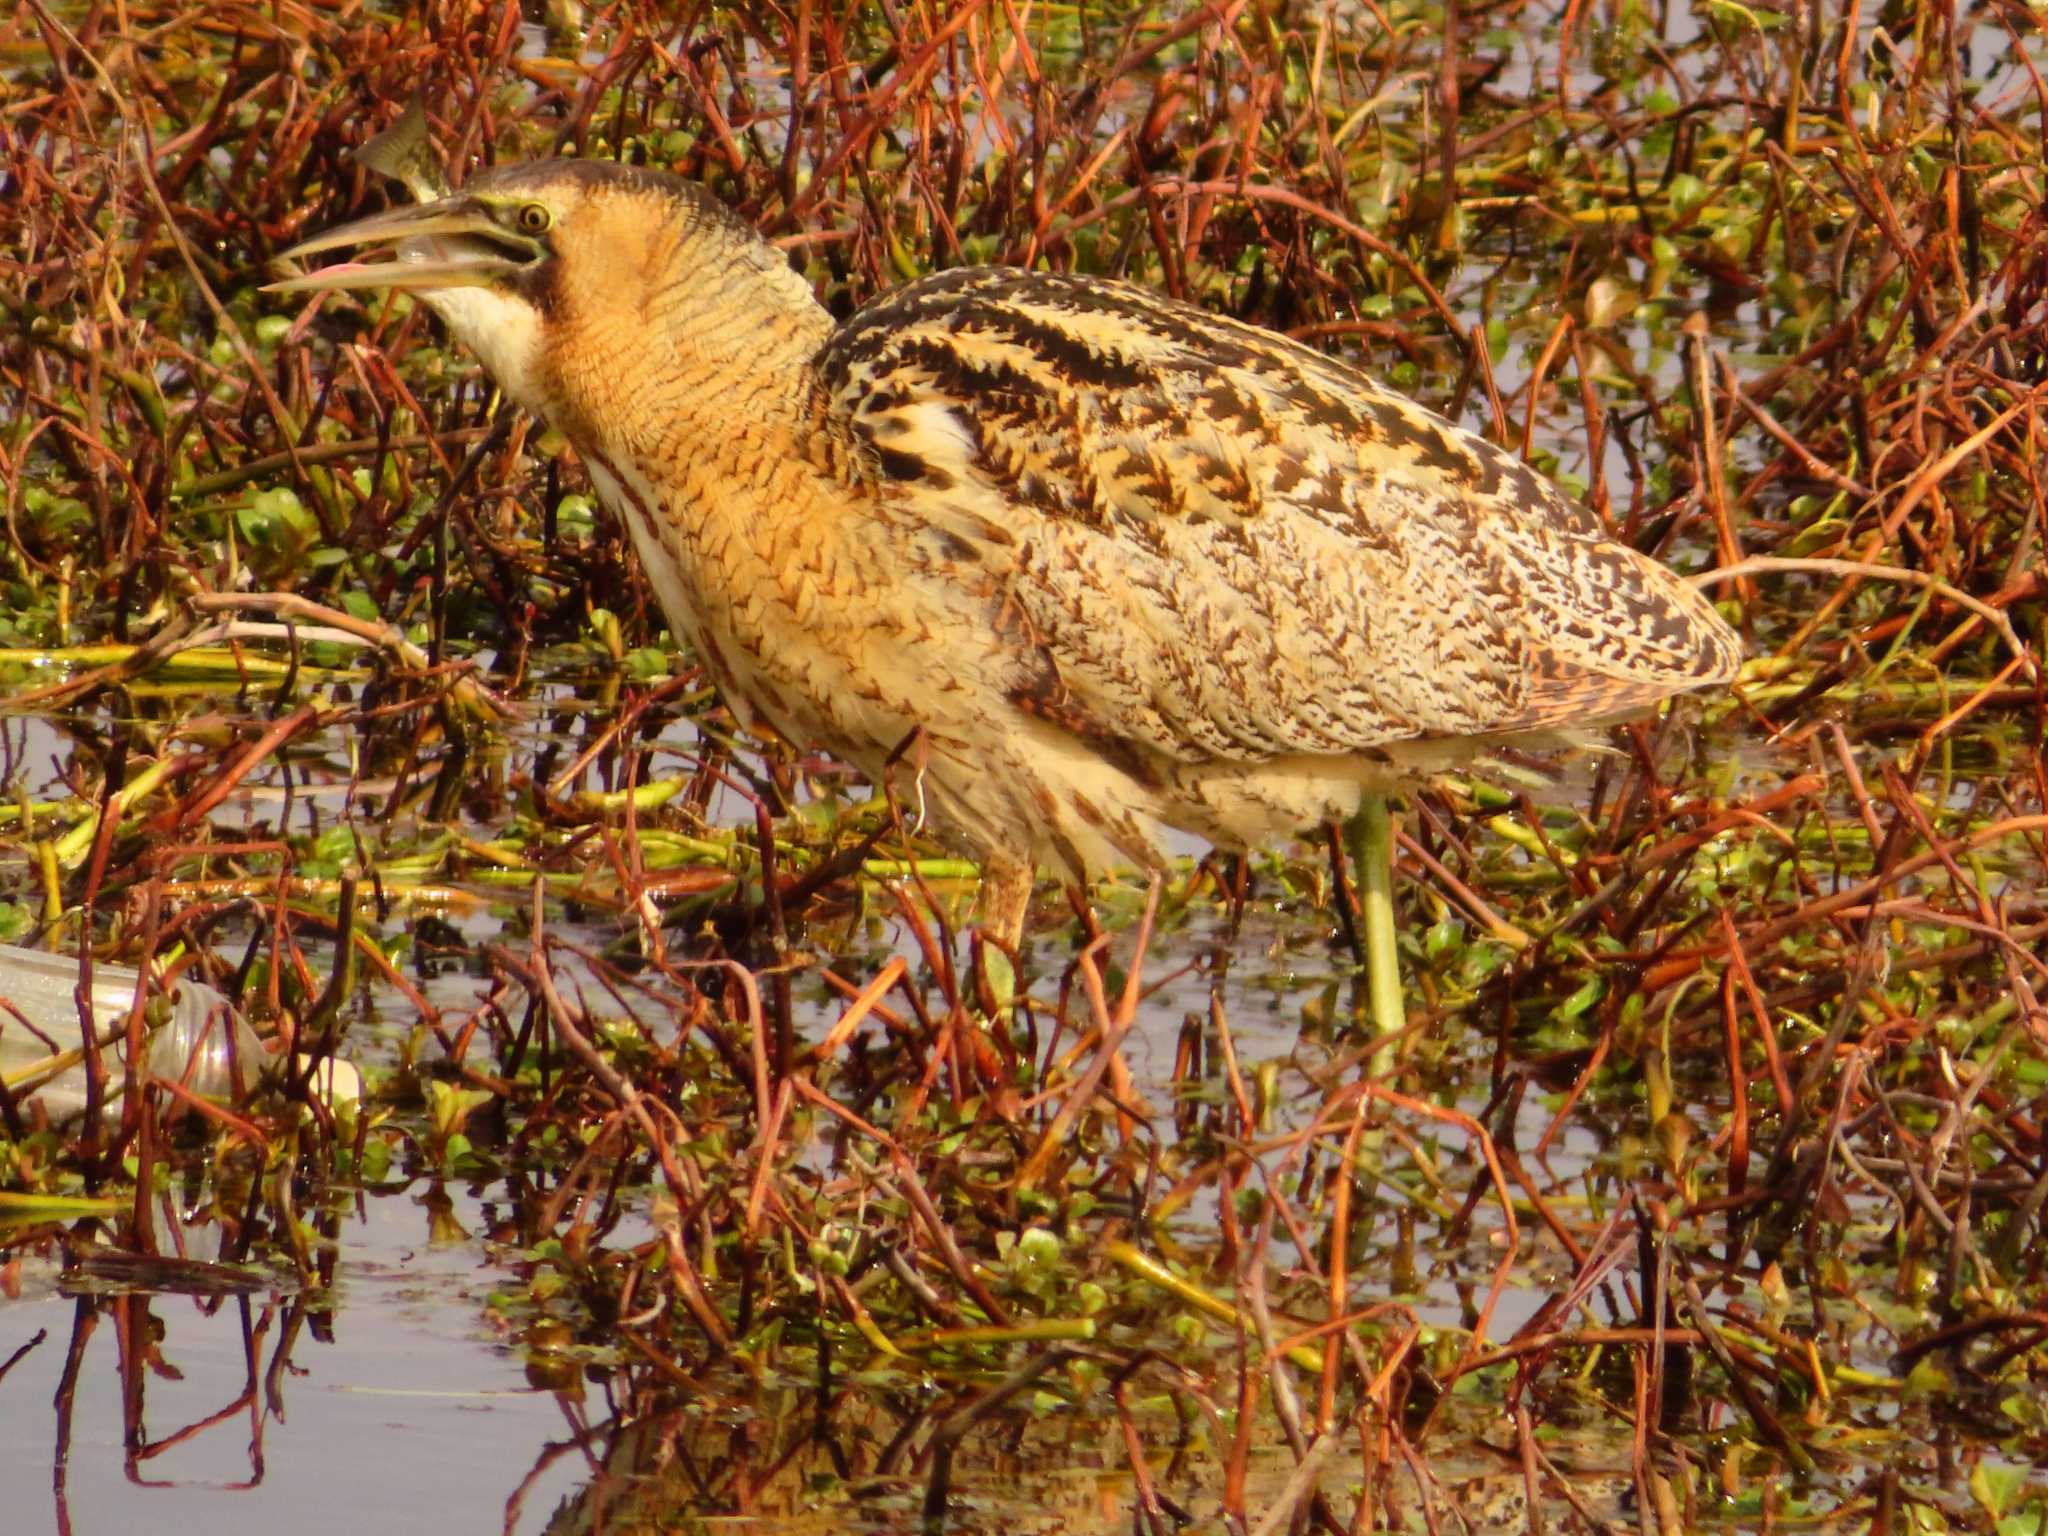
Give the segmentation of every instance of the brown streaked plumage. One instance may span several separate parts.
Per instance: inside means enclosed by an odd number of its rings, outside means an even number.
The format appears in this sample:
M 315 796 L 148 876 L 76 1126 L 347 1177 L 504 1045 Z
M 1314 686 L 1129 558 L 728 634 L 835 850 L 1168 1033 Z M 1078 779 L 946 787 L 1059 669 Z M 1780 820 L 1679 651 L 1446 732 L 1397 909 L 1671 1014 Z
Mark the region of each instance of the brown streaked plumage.
M 1116 281 L 997 269 L 942 271 L 883 297 L 837 328 L 777 252 L 696 187 L 658 173 L 590 162 L 548 162 L 488 172 L 442 200 L 331 231 L 295 252 L 395 243 L 396 262 L 332 267 L 278 286 L 418 290 L 514 399 L 564 432 L 625 524 L 676 636 L 704 663 L 742 723 L 831 750 L 873 776 L 913 730 L 922 728 L 920 795 L 944 828 L 986 861 L 989 927 L 1017 939 L 1036 866 L 1079 880 L 1113 860 L 1158 868 L 1168 826 L 1240 849 L 1328 817 L 1494 741 L 1633 713 L 1735 674 L 1739 644 L 1704 599 L 1513 457 L 1310 347 Z

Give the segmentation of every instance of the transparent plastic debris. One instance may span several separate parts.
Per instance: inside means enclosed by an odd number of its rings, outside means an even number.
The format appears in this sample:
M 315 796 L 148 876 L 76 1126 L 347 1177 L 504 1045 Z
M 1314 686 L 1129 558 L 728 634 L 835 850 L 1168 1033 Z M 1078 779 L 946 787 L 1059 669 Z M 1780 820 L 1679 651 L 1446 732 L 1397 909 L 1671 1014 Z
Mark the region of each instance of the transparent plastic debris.
M 76 998 L 78 958 L 0 945 L 0 1080 L 18 1103 L 34 1099 L 54 1121 L 84 1112 L 87 1098 L 87 1079 Z M 220 991 L 195 979 L 182 977 L 146 997 L 143 1078 L 171 1081 L 192 1097 L 225 1104 L 242 1099 L 277 1061 Z M 95 963 L 91 1005 L 106 1070 L 104 1116 L 120 1114 L 127 1021 L 142 976 L 134 968 Z M 322 1062 L 312 1089 L 331 1106 L 349 1105 L 360 1099 L 360 1076 L 351 1063 L 330 1059 Z

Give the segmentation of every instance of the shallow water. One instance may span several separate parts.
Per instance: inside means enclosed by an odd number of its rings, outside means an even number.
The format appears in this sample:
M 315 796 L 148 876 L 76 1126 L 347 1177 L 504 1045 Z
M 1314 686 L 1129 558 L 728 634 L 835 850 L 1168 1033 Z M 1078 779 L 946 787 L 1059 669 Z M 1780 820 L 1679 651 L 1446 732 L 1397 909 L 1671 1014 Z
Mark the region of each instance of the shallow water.
M 483 1225 L 477 1199 L 450 1190 L 460 1236 L 427 1215 L 413 1190 L 370 1197 L 341 1221 L 335 1286 L 314 1312 L 303 1298 L 268 1290 L 223 1300 L 161 1294 L 68 1295 L 41 1269 L 23 1274 L 21 1298 L 0 1303 L 0 1439 L 6 1446 L 10 1532 L 151 1530 L 172 1533 L 267 1529 L 325 1533 L 423 1530 L 426 1519 L 456 1517 L 459 1529 L 489 1528 L 531 1461 L 565 1430 L 556 1396 L 529 1386 L 518 1353 L 495 1338 L 485 1320 L 493 1268 L 473 1233 Z M 528 1495 L 537 1516 L 576 1486 L 579 1468 L 566 1461 L 540 1472 Z M 127 1401 L 120 1367 L 124 1337 L 151 1340 L 138 1402 Z M 512 1528 L 537 1531 L 545 1521 L 530 1517 Z

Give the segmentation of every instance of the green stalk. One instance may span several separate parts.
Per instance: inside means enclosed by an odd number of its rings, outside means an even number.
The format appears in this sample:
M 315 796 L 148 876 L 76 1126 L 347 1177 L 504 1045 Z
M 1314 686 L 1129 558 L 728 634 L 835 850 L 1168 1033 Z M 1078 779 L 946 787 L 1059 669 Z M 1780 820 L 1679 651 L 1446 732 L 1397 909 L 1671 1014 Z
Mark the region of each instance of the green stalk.
M 1393 900 L 1393 834 L 1388 802 L 1384 794 L 1366 793 L 1347 829 L 1362 920 L 1370 1015 L 1377 1034 L 1384 1039 L 1398 1034 L 1407 1027 L 1397 948 Z M 1375 1068 L 1381 1065 L 1376 1051 Z

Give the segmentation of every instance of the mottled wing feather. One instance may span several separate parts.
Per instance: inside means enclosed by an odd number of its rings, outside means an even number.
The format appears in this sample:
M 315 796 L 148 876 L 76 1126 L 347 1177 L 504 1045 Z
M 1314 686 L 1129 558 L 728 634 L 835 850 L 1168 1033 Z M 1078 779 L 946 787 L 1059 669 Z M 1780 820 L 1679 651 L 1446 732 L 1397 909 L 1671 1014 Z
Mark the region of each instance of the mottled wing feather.
M 1733 674 L 1736 642 L 1704 602 L 1661 566 L 1606 538 L 1594 517 L 1518 461 L 1315 350 L 1120 283 L 972 268 L 926 278 L 865 309 L 827 342 L 816 363 L 831 428 L 872 470 L 887 514 L 925 539 L 924 580 L 976 584 L 1017 637 L 1021 660 L 1012 702 L 1075 730 L 1183 761 L 1350 753 L 1396 741 L 1528 729 L 1626 711 Z
M 1675 693 L 1732 680 L 1741 665 L 1741 642 L 1697 589 L 1651 558 L 1605 536 L 1562 533 L 1544 523 L 1525 523 L 1516 530 L 1527 556 L 1520 565 L 1520 583 L 1529 621 L 1540 627 L 1529 653 L 1530 668 L 1518 713 L 1500 723 L 1499 730 L 1531 730 L 1617 718 L 1645 710 Z

